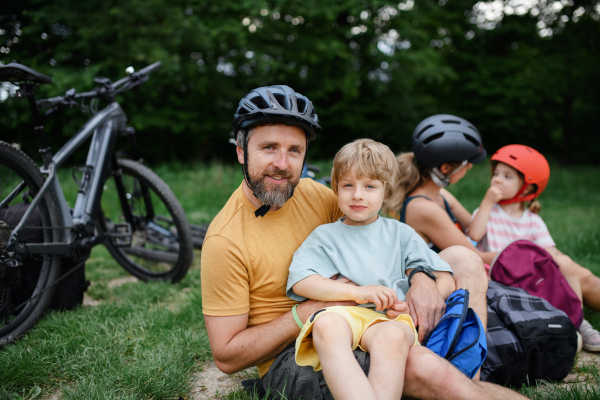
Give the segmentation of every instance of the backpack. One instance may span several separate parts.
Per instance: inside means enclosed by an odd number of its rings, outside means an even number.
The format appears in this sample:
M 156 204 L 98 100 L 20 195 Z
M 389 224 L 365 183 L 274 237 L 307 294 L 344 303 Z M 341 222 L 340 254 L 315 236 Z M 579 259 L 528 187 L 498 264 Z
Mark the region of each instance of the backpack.
M 509 245 L 497 255 L 492 264 L 490 271 L 490 278 L 494 281 L 509 286 L 522 288 L 530 294 L 545 299 L 553 306 L 565 312 L 577 329 L 581 325 L 583 318 L 583 311 L 581 302 L 560 271 L 559 267 L 552 257 L 547 251 L 530 241 L 526 240 L 517 240 Z
M 85 277 L 85 266 L 76 269 L 58 283 L 48 307 L 51 310 L 58 310 L 71 309 L 83 303 L 83 295 L 90 284 Z M 11 297 L 10 301 L 14 304 L 19 304 L 27 300 L 34 291 L 41 268 L 42 256 L 34 256 L 21 259 L 20 274 L 15 290 L 11 290 Z M 20 203 L 1 210 L 6 219 L 6 222 L 13 226 L 17 226 L 30 205 L 24 203 Z M 43 242 L 43 233 L 41 229 L 29 229 L 25 227 L 19 232 L 19 241 L 33 243 Z M 62 276 L 77 264 L 70 258 L 62 258 L 58 277 Z M 36 208 L 31 214 L 25 226 L 41 226 L 41 216 Z
M 577 347 L 576 327 L 563 311 L 557 309 L 544 299 L 530 295 L 523 289 L 506 286 L 490 280 L 487 293 L 488 327 L 487 332 L 488 354 L 481 368 L 481 380 L 501 384 L 518 385 L 524 383 L 534 383 L 536 379 L 561 380 L 571 371 Z
M 469 290 L 458 289 L 449 296 L 446 302 L 446 311 L 432 332 L 430 332 L 421 344 L 449 361 L 462 372 L 470 378 L 474 376 L 484 362 L 487 352 L 487 345 L 485 332 L 479 318 L 472 308 L 468 308 L 469 300 Z

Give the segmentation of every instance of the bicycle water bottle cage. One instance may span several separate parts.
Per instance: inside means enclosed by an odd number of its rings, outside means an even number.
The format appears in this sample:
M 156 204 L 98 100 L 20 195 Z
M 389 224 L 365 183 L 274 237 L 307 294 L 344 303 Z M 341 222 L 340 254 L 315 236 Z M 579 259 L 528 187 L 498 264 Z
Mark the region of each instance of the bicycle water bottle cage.
M 110 234 L 111 239 L 114 245 L 118 247 L 130 247 L 132 243 L 132 231 L 130 223 L 117 223 L 112 225 L 112 229 L 113 228 Z

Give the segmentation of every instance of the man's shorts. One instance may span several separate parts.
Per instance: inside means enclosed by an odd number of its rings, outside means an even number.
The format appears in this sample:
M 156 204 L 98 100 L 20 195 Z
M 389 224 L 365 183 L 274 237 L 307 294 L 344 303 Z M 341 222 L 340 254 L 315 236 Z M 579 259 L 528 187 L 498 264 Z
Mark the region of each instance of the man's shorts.
M 263 376 L 262 381 L 265 392 L 268 393 L 268 398 L 296 400 L 300 399 L 309 400 L 333 400 L 333 397 L 325 381 L 322 371 L 314 372 L 312 367 L 308 366 L 299 366 L 295 360 L 295 345 L 292 343 L 281 352 L 270 367 L 268 372 Z M 367 376 L 370 368 L 370 358 L 369 354 L 357 348 L 353 353 L 359 365 Z
M 360 307 L 356 306 L 333 306 L 318 311 L 311 316 L 301 331 L 296 341 L 295 347 L 296 351 L 295 358 L 298 365 L 303 366 L 311 366 L 314 371 L 320 371 L 321 367 L 318 354 L 314 346 L 312 336 L 313 324 L 320 316 L 326 313 L 335 313 L 343 317 L 348 323 L 352 332 L 352 350 L 359 348 L 364 351 L 360 344 L 363 335 L 366 330 L 373 325 L 382 322 L 387 322 L 391 321 L 386 315 L 378 312 L 371 308 Z M 407 324 L 412 330 L 415 336 L 414 345 L 418 345 L 418 335 L 410 315 L 406 314 L 401 314 L 393 321 L 398 321 Z

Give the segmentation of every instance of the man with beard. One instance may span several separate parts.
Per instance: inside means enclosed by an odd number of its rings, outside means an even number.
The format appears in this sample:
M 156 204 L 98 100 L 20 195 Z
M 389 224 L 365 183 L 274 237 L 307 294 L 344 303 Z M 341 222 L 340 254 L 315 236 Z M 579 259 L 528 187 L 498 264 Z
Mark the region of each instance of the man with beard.
M 311 367 L 299 367 L 294 360 L 294 342 L 300 331 L 300 326 L 315 312 L 331 305 L 355 305 L 353 302 L 326 302 L 307 300 L 292 308 L 297 303 L 286 296 L 288 269 L 295 251 L 317 226 L 336 221 L 343 215 L 339 209 L 336 197 L 330 189 L 310 179 L 300 179 L 308 143 L 321 131 L 316 113 L 310 101 L 289 87 L 282 85 L 257 88 L 240 100 L 233 124 L 237 139 L 237 154 L 245 179 L 210 225 L 203 246 L 201 263 L 203 312 L 212 353 L 218 368 L 228 375 L 256 365 L 266 391 L 284 394 L 290 398 L 332 398 L 321 372 L 313 372 Z M 494 385 L 470 380 L 447 361 L 421 346 L 411 346 L 406 367 L 404 395 L 422 398 L 513 398 L 514 392 Z M 419 328 L 419 340 L 435 325 L 445 311 L 445 304 L 433 281 L 426 273 L 418 273 L 413 276 L 406 298 L 412 316 Z M 471 303 L 483 302 L 483 312 L 476 310 L 485 326 L 485 295 L 487 284 L 482 262 L 476 254 L 458 246 L 439 254 L 455 271 L 456 286 L 471 289 Z M 369 368 L 369 355 L 357 349 L 354 354 L 367 375 Z M 388 316 L 395 318 L 401 310 L 388 310 Z

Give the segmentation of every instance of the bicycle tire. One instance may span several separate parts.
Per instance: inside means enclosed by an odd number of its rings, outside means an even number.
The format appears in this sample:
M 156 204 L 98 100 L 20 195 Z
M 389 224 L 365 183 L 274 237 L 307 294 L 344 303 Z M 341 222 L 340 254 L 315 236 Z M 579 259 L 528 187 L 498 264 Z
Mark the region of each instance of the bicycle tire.
M 191 231 L 185 214 L 178 200 L 166 183 L 151 170 L 138 162 L 119 158 L 117 161 L 127 194 L 128 204 L 133 214 L 136 227 L 132 234 L 131 245 L 125 247 L 115 244 L 111 237 L 104 244 L 115 260 L 129 273 L 144 281 L 163 281 L 168 280 L 175 283 L 183 278 L 191 265 L 193 258 L 193 244 Z M 102 206 L 97 219 L 98 232 L 111 232 L 115 223 L 125 223 L 124 213 L 116 214 L 123 211 L 118 198 L 116 187 L 109 187 L 108 178 L 104 187 L 105 191 L 101 200 Z M 140 192 L 141 184 L 148 188 L 154 209 L 157 215 L 153 218 L 148 219 L 148 211 Z
M 43 256 L 36 258 L 27 258 L 15 255 L 20 262 L 20 267 L 10 267 L 0 262 L 0 348 L 18 338 L 32 328 L 44 313 L 52 298 L 55 288 L 53 284 L 59 274 L 60 260 L 58 256 Z M 0 210 L 0 222 L 5 229 L 0 234 L 0 254 L 4 251 L 8 237 L 20 219 L 14 212 L 15 208 L 21 204 L 26 205 L 35 195 L 46 180 L 37 166 L 27 155 L 8 143 L 0 142 L 0 202 L 7 200 L 12 191 L 21 180 L 26 185 L 19 196 L 7 202 Z M 33 212 L 39 215 L 44 244 L 60 240 L 60 231 L 51 227 L 58 227 L 58 210 L 52 192 L 47 192 Z M 19 309 L 14 309 L 25 302 L 27 304 Z M 23 234 L 29 229 L 22 229 Z M 30 226 L 28 221 L 25 227 Z

